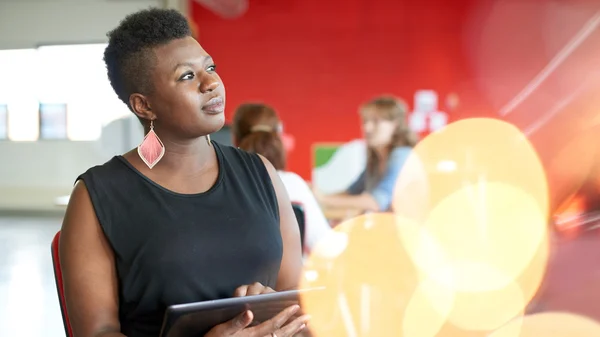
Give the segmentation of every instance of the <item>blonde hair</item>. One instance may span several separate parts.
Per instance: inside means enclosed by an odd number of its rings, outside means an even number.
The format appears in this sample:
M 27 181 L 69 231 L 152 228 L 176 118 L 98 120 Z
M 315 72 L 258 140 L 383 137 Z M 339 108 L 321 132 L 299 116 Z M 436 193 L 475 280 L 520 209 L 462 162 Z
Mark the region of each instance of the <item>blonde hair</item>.
M 367 110 L 374 110 L 379 117 L 388 121 L 392 121 L 396 123 L 396 128 L 394 132 L 392 140 L 387 148 L 390 153 L 394 148 L 403 146 L 414 147 L 418 140 L 417 136 L 409 127 L 407 120 L 408 106 L 402 99 L 389 95 L 383 95 L 375 98 L 363 104 L 359 110 L 363 119 Z M 375 185 L 381 180 L 382 176 L 379 169 L 380 165 L 380 160 L 373 148 L 367 146 L 366 188 L 369 189 Z

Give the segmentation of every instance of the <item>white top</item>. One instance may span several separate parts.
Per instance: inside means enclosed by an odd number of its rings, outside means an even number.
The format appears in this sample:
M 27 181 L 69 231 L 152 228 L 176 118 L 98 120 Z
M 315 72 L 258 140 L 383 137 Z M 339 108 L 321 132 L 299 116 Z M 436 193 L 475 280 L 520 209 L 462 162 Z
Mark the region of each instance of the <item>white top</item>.
M 306 182 L 296 173 L 284 171 L 278 171 L 280 177 L 286 189 L 292 203 L 297 203 L 303 206 L 305 213 L 305 240 L 303 249 L 305 253 L 309 253 L 314 247 L 319 240 L 332 231 L 332 230 L 322 211 L 311 190 Z

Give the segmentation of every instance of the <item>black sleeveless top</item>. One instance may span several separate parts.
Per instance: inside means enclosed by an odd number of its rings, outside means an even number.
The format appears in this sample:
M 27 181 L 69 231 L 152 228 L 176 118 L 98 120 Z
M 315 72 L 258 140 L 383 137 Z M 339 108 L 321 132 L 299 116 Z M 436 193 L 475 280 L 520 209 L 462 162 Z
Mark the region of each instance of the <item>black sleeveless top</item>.
M 238 286 L 257 282 L 275 288 L 283 251 L 283 246 L 279 224 L 279 211 L 276 195 L 268 172 L 259 156 L 213 142 L 219 166 L 218 180 L 208 191 L 198 194 L 181 194 L 165 189 L 143 175 L 121 156 L 116 156 L 103 165 L 92 168 L 78 178 L 83 180 L 88 190 L 98 219 L 106 237 L 114 250 L 119 289 L 119 313 L 122 333 L 129 337 L 154 337 L 158 335 L 166 308 L 170 305 L 231 297 Z

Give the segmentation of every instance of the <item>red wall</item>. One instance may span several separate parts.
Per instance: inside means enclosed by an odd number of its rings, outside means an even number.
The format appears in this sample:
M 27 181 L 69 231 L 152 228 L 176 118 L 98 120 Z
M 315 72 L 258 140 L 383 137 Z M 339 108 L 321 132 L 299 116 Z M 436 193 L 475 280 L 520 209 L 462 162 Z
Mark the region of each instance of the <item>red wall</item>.
M 310 179 L 311 159 L 311 143 L 323 141 L 346 141 L 360 136 L 360 126 L 356 110 L 359 104 L 375 95 L 389 93 L 402 96 L 411 106 L 414 92 L 419 89 L 433 89 L 439 92 L 442 110 L 444 97 L 450 93 L 458 93 L 461 102 L 458 110 L 451 112 L 451 120 L 481 115 L 494 116 L 536 76 L 600 8 L 600 3 L 593 0 L 328 0 L 250 0 L 249 12 L 234 20 L 223 20 L 191 0 L 191 14 L 199 29 L 199 41 L 215 59 L 227 88 L 227 112 L 230 119 L 236 106 L 245 101 L 259 100 L 271 104 L 279 111 L 288 132 L 296 136 L 296 148 L 289 158 L 288 168 Z M 597 62 L 600 58 L 600 29 L 596 29 L 525 101 L 504 118 L 525 130 L 562 104 L 556 115 L 531 136 L 544 161 L 549 162 L 556 151 L 582 130 L 581 120 L 589 120 L 595 106 L 600 110 L 598 81 L 591 81 L 569 104 L 560 103 L 599 69 Z M 567 176 L 562 184 L 570 184 Z
M 227 89 L 227 110 L 229 119 L 238 103 L 250 100 L 262 100 L 276 107 L 285 123 L 286 131 L 296 136 L 296 148 L 289 158 L 288 167 L 306 178 L 310 178 L 311 144 L 318 141 L 347 141 L 360 136 L 360 126 L 356 109 L 359 104 L 377 94 L 391 93 L 404 97 L 412 106 L 412 97 L 416 89 L 432 88 L 440 92 L 440 99 L 469 81 L 470 75 L 463 49 L 461 37 L 469 1 L 440 1 L 300 0 L 251 0 L 248 13 L 235 20 L 222 20 L 192 1 L 192 17 L 198 24 L 200 42 L 215 59 Z

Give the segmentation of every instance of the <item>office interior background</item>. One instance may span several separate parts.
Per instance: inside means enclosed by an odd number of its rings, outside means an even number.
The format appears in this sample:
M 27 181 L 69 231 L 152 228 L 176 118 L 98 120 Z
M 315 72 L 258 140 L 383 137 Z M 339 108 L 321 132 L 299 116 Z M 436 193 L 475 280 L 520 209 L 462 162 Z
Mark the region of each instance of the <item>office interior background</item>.
M 471 118 L 494 118 L 514 125 L 531 142 L 545 171 L 549 192 L 549 227 L 556 243 L 545 279 L 546 289 L 553 297 L 537 306 L 572 312 L 600 321 L 600 246 L 597 241 L 600 216 L 600 146 L 597 135 L 600 130 L 600 1 L 594 0 L 328 0 L 162 0 L 0 0 L 0 336 L 63 336 L 65 332 L 57 295 L 49 242 L 60 228 L 65 203 L 76 177 L 84 171 L 134 147 L 144 136 L 135 116 L 117 98 L 107 80 L 102 55 L 107 42 L 106 33 L 128 14 L 150 6 L 180 9 L 190 20 L 196 37 L 215 59 L 227 90 L 226 120 L 230 123 L 233 109 L 245 101 L 265 101 L 275 107 L 283 121 L 285 135 L 289 138 L 288 167 L 310 183 L 316 172 L 315 158 L 320 147 L 341 146 L 363 138 L 358 107 L 373 96 L 387 92 L 406 99 L 412 112 L 419 113 L 419 97 L 432 97 L 428 113 L 444 114 L 447 125 Z M 230 144 L 229 126 L 214 136 L 215 140 Z

